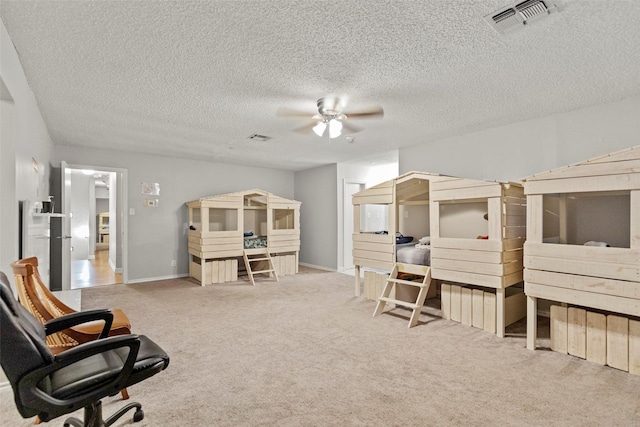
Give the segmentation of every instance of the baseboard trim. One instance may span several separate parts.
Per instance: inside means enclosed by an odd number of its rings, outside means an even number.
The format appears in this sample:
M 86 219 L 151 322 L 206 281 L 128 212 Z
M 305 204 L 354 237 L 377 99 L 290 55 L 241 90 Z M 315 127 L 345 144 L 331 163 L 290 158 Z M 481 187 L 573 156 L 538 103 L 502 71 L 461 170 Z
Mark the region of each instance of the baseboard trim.
M 311 264 L 299 262 L 299 265 L 312 268 L 318 269 L 331 272 L 339 272 L 335 269 L 327 268 L 328 267 L 319 266 Z
M 129 284 L 143 283 L 145 282 L 156 281 L 172 279 L 188 277 L 190 275 L 186 274 L 176 274 L 178 275 L 174 275 L 162 276 L 145 278 L 139 279 L 130 280 L 126 283 Z

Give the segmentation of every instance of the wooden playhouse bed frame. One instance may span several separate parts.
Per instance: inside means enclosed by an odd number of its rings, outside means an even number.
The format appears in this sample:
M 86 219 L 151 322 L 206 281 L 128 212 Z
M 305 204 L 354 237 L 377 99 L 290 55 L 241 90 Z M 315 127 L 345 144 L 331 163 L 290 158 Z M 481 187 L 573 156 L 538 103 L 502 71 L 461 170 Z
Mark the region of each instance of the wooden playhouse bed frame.
M 300 208 L 301 202 L 284 198 L 259 189 L 243 191 L 213 196 L 187 202 L 189 212 L 188 251 L 190 255 L 190 276 L 198 281 L 203 285 L 237 280 L 238 264 L 238 257 L 266 253 L 272 257 L 275 268 L 280 275 L 297 273 L 300 245 Z M 266 246 L 246 249 L 245 236 L 250 230 L 254 235 L 246 239 L 258 236 Z
M 526 206 L 522 184 L 493 182 L 465 179 L 421 172 L 410 172 L 355 194 L 352 200 L 354 208 L 353 257 L 355 268 L 355 296 L 361 296 L 360 272 L 363 267 L 390 272 L 396 263 L 397 249 L 395 235 L 399 227 L 399 208 L 404 205 L 428 205 L 429 235 L 431 239 L 431 277 L 441 282 L 460 282 L 464 285 L 452 288 L 459 291 L 455 296 L 451 292 L 452 286 L 444 283 L 443 318 L 456 320 L 456 313 L 466 313 L 471 320 L 471 288 L 466 285 L 495 289 L 493 300 L 493 312 L 484 328 L 484 312 L 482 318 L 483 328 L 503 337 L 505 326 L 525 316 L 526 309 L 525 298 L 522 291 L 507 296 L 505 289 L 523 281 L 522 250 L 526 228 Z M 477 239 L 476 235 L 469 238 L 449 238 L 440 236 L 440 205 L 455 203 L 469 203 L 483 201 L 487 204 L 488 230 L 486 240 Z M 370 232 L 361 232 L 361 207 L 368 204 L 388 205 L 388 234 L 377 234 Z M 408 265 L 403 268 L 413 268 L 417 272 L 422 265 Z M 469 309 L 465 312 L 467 291 L 469 296 Z M 474 293 L 484 299 L 485 292 Z
M 636 317 L 640 317 L 640 145 L 630 148 L 594 158 L 572 165 L 556 169 L 527 178 L 524 183 L 527 200 L 527 241 L 524 246 L 525 288 L 527 299 L 527 349 L 536 350 L 538 298 L 542 299 Z M 629 230 L 628 240 L 618 247 L 585 246 L 582 242 L 570 241 L 576 233 L 569 228 L 578 227 L 577 222 L 567 218 L 567 212 L 577 199 L 584 199 L 602 196 L 607 206 L 613 198 L 628 198 L 629 224 L 611 222 L 612 218 L 601 218 L 606 225 L 603 230 L 610 233 L 621 228 L 623 236 L 628 224 Z M 622 345 L 628 346 L 630 356 L 635 345 L 636 373 L 640 374 L 640 321 L 629 319 L 628 333 L 619 333 L 624 337 Z M 550 195 L 558 199 L 557 239 L 549 239 L 547 223 L 551 222 L 548 209 L 544 203 L 549 203 Z M 611 215 L 627 215 L 619 209 Z M 597 232 L 592 227 L 587 230 L 592 235 Z M 596 238 L 604 240 L 601 233 Z
M 390 272 L 396 263 L 396 234 L 399 230 L 399 210 L 401 205 L 429 205 L 429 196 L 430 184 L 443 178 L 441 175 L 413 171 L 409 172 L 354 194 L 352 200 L 354 211 L 353 258 L 355 269 L 355 297 L 360 296 L 361 292 L 360 274 L 363 267 Z M 387 234 L 377 234 L 373 232 L 362 232 L 362 225 L 361 214 L 365 205 L 382 205 L 387 207 L 387 219 L 386 230 Z M 418 238 L 423 236 L 414 236 Z
M 522 185 L 518 183 L 493 182 L 450 177 L 433 183 L 431 190 L 431 215 L 432 277 L 444 282 L 459 282 L 461 286 L 442 283 L 441 293 L 443 318 L 459 321 L 495 333 L 500 337 L 504 336 L 506 326 L 524 317 L 526 313 L 525 296 L 521 289 L 511 287 L 523 281 L 523 246 L 526 230 L 526 202 Z M 475 235 L 449 237 L 443 226 L 447 206 L 464 208 L 464 204 L 486 207 L 486 232 Z M 453 222 L 449 221 L 449 227 L 459 225 L 462 220 L 452 216 Z M 481 288 L 488 288 L 496 291 L 486 292 Z

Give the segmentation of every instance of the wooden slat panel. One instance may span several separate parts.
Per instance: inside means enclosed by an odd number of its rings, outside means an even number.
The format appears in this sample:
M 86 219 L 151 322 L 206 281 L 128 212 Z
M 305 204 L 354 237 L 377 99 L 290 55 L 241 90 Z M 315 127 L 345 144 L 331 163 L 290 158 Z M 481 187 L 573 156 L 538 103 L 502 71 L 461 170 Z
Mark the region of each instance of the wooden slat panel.
M 630 231 L 630 248 L 640 251 L 640 190 L 635 190 L 630 192 L 630 210 L 631 214 Z
M 194 245 L 189 242 L 189 247 L 200 250 L 204 252 L 213 252 L 233 250 L 241 250 L 243 247 L 242 243 L 217 244 L 209 245 Z
M 593 293 L 600 294 L 611 295 L 640 300 L 640 283 L 627 281 L 623 281 L 578 275 L 543 271 L 529 269 L 525 269 L 524 277 L 526 282 L 535 283 Z
M 629 319 L 624 317 L 613 315 L 607 315 L 607 365 L 624 371 L 628 371 L 629 353 L 628 333 Z
M 535 283 L 525 282 L 525 293 L 530 296 L 588 307 L 636 316 L 640 315 L 640 300 L 632 299 L 610 295 L 587 292 L 539 284 Z
M 201 208 L 209 208 L 230 209 L 238 209 L 242 204 L 242 202 L 237 200 L 206 200 L 201 203 Z
M 505 326 L 508 326 L 516 322 L 525 317 L 526 317 L 527 313 L 526 296 L 521 290 L 517 293 L 506 297 L 505 302 Z
M 488 216 L 488 234 L 489 240 L 502 240 L 503 236 L 503 224 L 502 205 L 500 197 L 492 197 L 487 200 Z
M 451 320 L 455 321 L 460 322 L 461 318 L 461 287 L 458 285 L 451 285 L 451 303 L 450 310 Z
M 298 252 L 300 249 L 300 245 L 294 245 L 292 246 L 281 246 L 275 247 L 269 246 L 269 250 L 273 252 L 281 253 L 290 252 Z
M 640 173 L 640 159 L 631 159 L 612 162 L 593 162 L 570 166 L 545 173 L 534 179 L 536 181 L 562 179 L 570 178 L 587 177 Z
M 640 249 L 635 249 L 608 247 L 598 247 L 578 245 L 555 244 L 545 243 L 535 243 L 528 240 L 525 244 L 525 255 L 529 256 L 552 257 L 565 259 L 589 261 L 596 261 L 612 263 L 630 266 L 636 266 L 640 265 Z
M 586 359 L 589 361 L 604 365 L 606 364 L 606 317 L 604 314 L 588 311 L 587 310 L 586 319 L 587 323 L 586 328 L 586 335 L 587 339 L 586 348 Z
M 484 317 L 483 322 L 484 326 L 484 330 L 496 334 L 496 294 L 488 292 L 484 292 Z
M 299 231 L 291 230 L 287 230 L 287 232 L 281 232 L 285 230 L 273 230 L 268 236 L 269 241 L 283 241 L 290 240 L 294 241 L 300 239 L 300 235 Z
M 522 262 L 518 261 L 502 264 L 495 264 L 479 262 L 447 259 L 436 258 L 434 253 L 432 255 L 431 264 L 434 269 L 439 269 L 452 270 L 498 276 L 508 275 L 516 271 L 522 270 Z
M 563 307 L 558 305 L 552 305 L 550 308 L 550 346 L 551 350 L 563 353 L 567 353 L 568 336 L 567 319 L 568 312 L 567 311 L 567 307 Z
M 377 252 L 388 253 L 393 253 L 394 249 L 393 244 L 385 243 L 379 243 L 357 242 L 353 242 L 353 250 L 364 250 Z
M 480 289 L 472 289 L 472 326 L 480 329 L 484 329 L 484 292 Z
M 439 202 L 435 201 L 431 201 L 429 208 L 429 213 L 430 233 L 432 244 L 434 239 L 440 238 L 440 206 Z
M 472 312 L 473 308 L 472 299 L 472 288 L 461 287 L 461 308 L 460 319 L 461 323 L 468 326 L 472 326 Z
M 206 239 L 227 238 L 229 237 L 242 238 L 242 234 L 237 230 L 232 230 L 230 231 L 214 231 L 204 232 L 201 234 L 201 238 Z
M 464 283 L 495 288 L 503 287 L 503 278 L 500 276 L 496 276 L 450 270 L 442 269 L 437 269 L 432 266 L 432 276 L 434 279 L 451 281 L 460 283 Z
M 633 159 L 640 159 L 640 145 L 632 147 L 603 155 L 588 160 L 584 163 L 594 163 L 615 162 Z
M 586 310 L 574 307 L 568 307 L 568 339 L 567 352 L 571 355 L 585 359 L 586 357 Z
M 450 320 L 451 300 L 451 284 L 441 283 L 441 308 L 442 318 L 446 320 Z
M 503 242 L 498 240 L 469 239 L 453 238 L 436 238 L 432 237 L 431 240 L 432 251 L 436 248 L 455 249 L 462 249 L 488 251 L 501 252 L 503 251 Z
M 395 237 L 392 235 L 387 234 L 361 233 L 355 233 L 351 236 L 353 236 L 353 242 L 367 242 L 376 243 L 393 244 Z
M 491 185 L 500 186 L 500 183 L 492 183 L 487 181 L 462 178 L 454 178 L 452 179 L 443 180 L 431 183 L 431 187 L 432 191 L 437 191 L 455 189 L 474 187 L 484 186 Z
M 531 195 L 527 197 L 527 216 L 526 214 L 527 222 L 527 242 L 536 243 L 542 243 L 543 239 L 543 195 Z
M 524 215 L 504 215 L 503 220 L 503 224 L 506 226 L 515 226 L 526 227 L 527 223 L 527 217 Z
M 353 197 L 352 203 L 360 205 L 369 204 L 393 204 L 393 199 L 391 195 L 373 195 L 371 196 L 367 196 Z
M 426 276 L 430 268 L 430 267 L 422 265 L 417 265 L 402 263 L 397 263 L 398 271 L 405 273 Z
M 189 243 L 205 245 L 220 244 L 228 244 L 232 243 L 237 244 L 242 244 L 242 237 L 237 235 L 233 237 L 227 237 L 205 238 L 189 237 L 188 241 Z
M 640 188 L 640 174 L 630 174 L 628 175 L 619 175 L 595 176 L 575 178 L 569 178 L 561 180 L 561 183 L 555 180 L 549 180 L 529 181 L 525 183 L 525 192 L 527 195 L 532 194 L 549 194 L 558 193 L 560 189 L 562 193 L 588 192 L 595 191 L 631 190 Z
M 499 252 L 476 250 L 454 249 L 446 249 L 433 247 L 431 253 L 431 257 L 433 258 L 454 260 L 471 261 L 477 262 L 499 264 L 503 262 L 503 256 L 504 252 Z M 518 251 L 522 253 L 522 250 Z
M 525 250 L 524 262 L 525 268 L 530 269 L 575 274 L 596 277 L 608 278 L 616 280 L 625 280 L 629 281 L 640 282 L 640 266 L 633 267 L 628 264 L 613 264 L 609 262 L 601 262 L 545 257 L 529 256 Z
M 354 257 L 354 265 L 359 266 L 372 268 L 382 270 L 390 271 L 393 267 L 394 263 L 392 262 L 385 262 L 373 260 L 366 258 L 358 258 Z
M 503 213 L 507 215 L 526 215 L 527 213 L 527 209 L 526 205 L 505 204 L 507 205 L 504 205 L 504 211 Z
M 526 226 L 511 226 L 509 227 L 504 227 L 504 230 L 503 237 L 507 239 L 516 238 L 525 238 L 526 236 Z
M 502 197 L 502 188 L 498 185 L 488 183 L 488 185 L 468 188 L 450 190 L 432 191 L 431 194 L 431 201 L 449 201 L 465 199 L 471 199 L 495 197 Z
M 521 183 L 511 182 L 510 183 L 501 185 L 503 186 L 503 195 L 509 197 L 524 197 L 524 187 Z
M 393 254 L 379 252 L 360 250 L 355 250 L 354 248 L 353 253 L 354 258 L 364 258 L 378 261 L 389 262 L 393 262 L 394 258 Z
M 630 318 L 629 323 L 629 373 L 637 375 L 640 375 L 640 321 L 632 320 Z

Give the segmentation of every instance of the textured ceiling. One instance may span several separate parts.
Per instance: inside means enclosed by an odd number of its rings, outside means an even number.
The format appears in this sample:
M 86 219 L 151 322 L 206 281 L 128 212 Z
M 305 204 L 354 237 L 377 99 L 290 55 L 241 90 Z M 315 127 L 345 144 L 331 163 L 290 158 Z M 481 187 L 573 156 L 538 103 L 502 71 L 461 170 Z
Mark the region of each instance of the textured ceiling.
M 1 1 L 0 15 L 18 51 L 26 74 L 54 143 L 160 154 L 170 156 L 298 170 L 355 159 L 384 158 L 387 151 L 445 137 L 640 95 L 640 0 L 561 0 L 562 11 L 505 36 L 492 29 L 482 17 L 510 3 L 504 0 L 338 1 Z M 350 122 L 362 129 L 351 144 L 342 137 L 332 140 L 293 131 L 310 121 L 276 116 L 279 107 L 315 112 L 318 97 L 337 95 L 347 101 L 347 111 L 382 106 L 386 113 L 383 119 L 364 119 Z M 265 142 L 247 139 L 254 132 L 272 137 Z

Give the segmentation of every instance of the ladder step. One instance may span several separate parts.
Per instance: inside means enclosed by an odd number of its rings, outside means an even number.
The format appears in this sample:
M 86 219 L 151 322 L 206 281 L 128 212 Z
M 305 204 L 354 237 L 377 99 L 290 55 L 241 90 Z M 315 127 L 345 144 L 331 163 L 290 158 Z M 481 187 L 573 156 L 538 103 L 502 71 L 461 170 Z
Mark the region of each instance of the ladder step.
M 381 301 L 385 301 L 385 302 L 394 304 L 402 306 L 413 309 L 415 309 L 419 306 L 415 303 L 413 303 L 401 300 L 397 300 L 392 298 L 384 297 L 379 297 L 378 300 Z
M 413 286 L 422 288 L 423 287 L 427 286 L 429 285 L 421 282 L 419 282 L 409 281 L 400 279 L 390 278 L 386 280 L 394 283 L 398 283 Z
M 257 274 L 262 273 L 273 272 L 276 270 L 270 269 L 266 270 L 256 271 L 252 271 L 252 274 Z
M 248 261 L 251 262 L 258 261 L 269 260 L 270 258 L 266 257 L 268 258 L 248 258 Z

